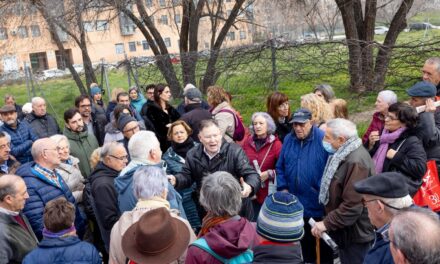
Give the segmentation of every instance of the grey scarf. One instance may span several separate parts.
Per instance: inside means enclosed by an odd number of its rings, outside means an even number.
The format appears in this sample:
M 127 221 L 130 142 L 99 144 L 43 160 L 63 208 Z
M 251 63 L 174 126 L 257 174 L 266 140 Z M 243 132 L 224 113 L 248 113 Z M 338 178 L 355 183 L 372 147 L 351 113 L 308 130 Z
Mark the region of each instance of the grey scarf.
M 328 204 L 329 198 L 329 187 L 334 175 L 340 164 L 349 154 L 362 145 L 361 139 L 356 136 L 348 139 L 336 152 L 336 153 L 328 158 L 321 182 L 319 197 L 319 202 L 324 205 Z

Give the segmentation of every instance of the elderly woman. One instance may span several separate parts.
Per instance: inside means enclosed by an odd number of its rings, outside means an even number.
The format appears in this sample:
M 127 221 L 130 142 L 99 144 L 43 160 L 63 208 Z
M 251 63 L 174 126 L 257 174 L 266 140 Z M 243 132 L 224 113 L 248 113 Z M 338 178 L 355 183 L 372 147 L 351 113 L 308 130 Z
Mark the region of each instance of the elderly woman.
M 379 140 L 380 133 L 382 132 L 384 126 L 385 118 L 388 112 L 388 107 L 392 104 L 397 102 L 397 95 L 393 91 L 387 90 L 379 92 L 375 104 L 375 113 L 373 114 L 373 118 L 370 124 L 362 138 L 363 145 L 370 149 L 375 143 L 375 142 Z
M 292 127 L 289 123 L 290 113 L 290 109 L 289 100 L 286 94 L 275 92 L 270 95 L 267 99 L 266 107 L 267 111 L 274 121 L 276 126 L 276 133 L 281 142 L 283 142 L 284 138 L 287 134 L 291 132 Z
M 427 158 L 422 144 L 415 134 L 415 129 L 417 121 L 417 113 L 415 109 L 408 105 L 403 103 L 396 103 L 389 106 L 387 115 L 385 117 L 385 125 L 379 140 L 370 152 L 373 157 L 376 173 L 395 171 L 402 173 L 406 178 L 409 192 L 412 197 L 421 185 L 426 169 L 426 164 Z
M 316 125 L 319 128 L 327 121 L 333 118 L 333 113 L 332 113 L 330 105 L 322 98 L 315 94 L 311 93 L 301 96 L 301 107 L 304 108 L 309 109 L 312 114 L 312 124 Z
M 69 188 L 77 203 L 80 203 L 82 200 L 84 185 L 84 178 L 80 171 L 79 166 L 79 159 L 70 155 L 70 145 L 68 140 L 66 136 L 57 134 L 50 137 L 57 145 L 59 155 L 61 162 L 57 169 L 57 171 L 61 176 Z
M 145 97 L 143 95 L 136 86 L 132 87 L 128 90 L 128 91 L 130 99 L 130 105 L 139 113 L 141 113 L 142 107 L 146 101 Z
M 332 87 L 328 84 L 321 84 L 316 86 L 315 87 L 313 93 L 325 100 L 327 103 L 331 103 L 331 101 L 335 99 L 335 94 Z
M 133 191 L 135 196 L 138 201 L 135 208 L 131 211 L 124 212 L 117 223 L 113 227 L 111 232 L 110 247 L 110 259 L 109 263 L 126 264 L 126 257 L 122 250 L 121 244 L 122 236 L 131 225 L 138 221 L 142 215 L 151 210 L 159 208 L 165 208 L 170 210 L 170 203 L 166 200 L 168 189 L 168 182 L 165 172 L 160 168 L 153 166 L 142 166 L 136 170 L 133 176 Z M 171 210 L 172 216 L 184 222 L 190 233 L 190 243 L 195 240 L 195 236 L 188 222 L 182 218 L 173 210 Z M 186 251 L 179 259 L 180 260 L 172 263 L 183 263 L 186 256 Z
M 208 213 L 203 220 L 202 227 L 197 239 L 188 249 L 186 263 L 227 263 L 232 259 L 238 257 L 246 262 L 239 263 L 248 263 L 252 262 L 252 254 L 248 250 L 253 247 L 256 237 L 256 229 L 248 220 L 238 215 L 241 207 L 241 189 L 240 185 L 232 175 L 223 171 L 219 171 L 205 177 L 203 181 L 200 198 L 200 203 Z
M 167 133 L 169 125 L 180 118 L 180 115 L 174 107 L 170 105 L 171 93 L 170 88 L 166 85 L 162 84 L 158 84 L 154 91 L 154 103 L 149 105 L 147 112 L 147 116 L 154 126 L 155 132 L 158 139 L 160 143 L 161 149 L 164 153 L 170 145 L 167 139 Z
M 282 144 L 275 134 L 274 136 L 276 127 L 274 122 L 270 115 L 264 112 L 257 112 L 252 115 L 250 130 L 250 135 L 246 138 L 242 147 L 246 154 L 251 164 L 255 167 L 255 161 L 258 165 L 257 172 L 260 172 L 261 187 L 256 195 L 256 199 L 253 200 L 254 216 L 254 221 L 256 221 L 260 208 L 268 194 L 269 185 L 275 183 L 275 166 L 281 151 Z
M 235 109 L 231 106 L 230 101 L 230 96 L 222 87 L 216 86 L 209 86 L 207 92 L 207 99 L 208 103 L 211 107 L 211 110 L 210 110 L 220 129 L 224 139 L 228 142 L 234 142 L 233 137 L 235 130 L 235 119 L 237 115 Z

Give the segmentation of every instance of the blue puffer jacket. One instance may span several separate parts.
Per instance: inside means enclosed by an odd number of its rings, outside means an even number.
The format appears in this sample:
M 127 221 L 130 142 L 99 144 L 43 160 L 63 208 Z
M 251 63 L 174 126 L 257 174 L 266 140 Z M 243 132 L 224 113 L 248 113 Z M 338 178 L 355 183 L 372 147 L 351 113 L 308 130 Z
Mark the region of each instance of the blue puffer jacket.
M 29 197 L 26 201 L 23 211 L 30 223 L 35 234 L 40 241 L 42 239 L 43 221 L 43 214 L 45 205 L 52 200 L 59 197 L 64 197 L 71 203 L 75 204 L 75 200 L 67 185 L 60 175 L 58 178 L 61 183 L 61 188 L 53 184 L 42 175 L 33 169 L 35 162 L 29 162 L 18 168 L 16 174 L 21 176 L 24 180 L 26 184 Z M 76 207 L 75 225 L 77 232 L 81 237 L 85 231 L 86 221 L 85 215 Z
M 11 153 L 19 162 L 23 164 L 33 160 L 31 153 L 31 149 L 33 142 L 37 140 L 38 138 L 32 131 L 31 127 L 27 123 L 18 121 L 16 129 L 11 128 L 8 124 L 4 123 L 0 128 L 0 131 L 6 132 L 10 135 L 11 139 Z
M 101 264 L 102 261 L 98 251 L 92 244 L 81 241 L 77 236 L 68 236 L 70 237 L 56 238 L 46 238 L 41 241 L 37 248 L 30 252 L 24 259 L 23 264 L 41 264 L 52 263 L 75 264 Z
M 299 140 L 296 136 L 293 131 L 286 136 L 284 140 L 280 156 L 276 165 L 277 179 L 277 190 L 281 190 L 288 189 L 290 193 L 294 194 L 304 206 L 304 217 L 322 217 L 324 214 L 324 208 L 319 203 L 318 199 L 322 175 L 327 161 L 328 155 L 322 145 L 322 141 L 325 133 L 317 127 L 313 126 L 308 137 L 303 140 Z

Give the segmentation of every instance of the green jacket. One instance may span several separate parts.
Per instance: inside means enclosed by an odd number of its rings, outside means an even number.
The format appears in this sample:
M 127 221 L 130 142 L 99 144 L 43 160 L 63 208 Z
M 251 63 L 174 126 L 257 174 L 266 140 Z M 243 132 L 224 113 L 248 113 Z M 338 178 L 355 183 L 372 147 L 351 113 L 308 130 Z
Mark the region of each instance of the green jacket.
M 27 227 L 28 231 L 27 231 L 11 216 L 1 212 L 0 213 L 0 263 L 21 263 L 24 257 L 32 250 L 37 247 L 38 241 L 32 230 L 32 228 L 27 219 L 24 215 L 20 213 Z
M 91 173 L 91 168 L 89 162 L 90 156 L 95 149 L 99 147 L 98 142 L 96 138 L 93 134 L 88 134 L 87 130 L 80 133 L 76 133 L 65 127 L 63 133 L 68 139 L 70 144 L 70 154 L 75 157 L 79 159 L 79 168 L 82 174 L 86 179 Z

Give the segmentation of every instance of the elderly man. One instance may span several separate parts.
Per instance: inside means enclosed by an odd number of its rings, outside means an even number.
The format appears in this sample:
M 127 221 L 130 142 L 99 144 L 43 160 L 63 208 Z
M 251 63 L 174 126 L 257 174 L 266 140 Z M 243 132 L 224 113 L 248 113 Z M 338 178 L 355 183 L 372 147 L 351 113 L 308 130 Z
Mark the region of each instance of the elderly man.
M 25 115 L 22 110 L 22 106 L 17 104 L 14 96 L 10 94 L 6 94 L 4 97 L 4 104 L 6 105 L 10 105 L 14 107 L 15 107 L 17 113 L 18 119 L 18 120 L 22 121 Z
M 37 246 L 38 241 L 25 215 L 21 213 L 26 201 L 29 197 L 25 182 L 19 176 L 6 174 L 7 175 L 0 176 L 0 255 L 0 263 L 21 263 L 26 254 L 32 250 Z
M 153 166 L 165 170 L 165 163 L 161 160 L 162 152 L 160 148 L 160 144 L 154 133 L 150 131 L 141 131 L 132 136 L 128 144 L 128 148 L 131 160 L 127 167 L 123 169 L 115 180 L 115 187 L 118 193 L 119 208 L 121 212 L 130 211 L 136 206 L 137 200 L 133 193 L 133 175 L 138 168 L 144 166 Z M 179 210 L 181 215 L 185 218 L 187 218 L 183 209 L 181 196 L 176 192 L 170 183 L 168 186 L 168 194 L 167 198 L 172 208 Z
M 167 178 L 163 169 L 156 166 L 139 166 L 134 173 L 132 179 L 133 182 L 131 191 L 134 195 L 136 202 L 135 207 L 131 210 L 123 213 L 119 220 L 114 226 L 111 232 L 110 247 L 110 264 L 122 264 L 126 263 L 126 257 L 123 253 L 121 243 L 122 237 L 129 227 L 140 219 L 142 215 L 152 210 L 159 208 L 163 208 L 170 209 L 170 204 L 166 199 L 169 185 Z M 189 232 L 190 236 L 188 241 L 188 245 L 195 240 L 195 236 L 188 222 L 182 218 L 178 216 L 178 211 L 171 209 L 171 216 L 185 224 L 180 226 L 179 232 Z M 186 255 L 186 250 L 179 258 L 179 262 L 170 262 L 173 263 L 183 263 Z M 155 149 L 160 151 L 159 143 L 157 141 L 157 145 Z M 142 133 L 154 134 L 155 133 L 144 131 Z M 145 247 L 148 247 L 149 243 L 145 243 Z M 150 253 L 145 250 L 145 254 Z M 152 230 L 148 233 L 151 233 L 155 230 Z M 166 233 L 164 229 L 162 234 Z M 150 263 L 155 263 L 154 261 Z
M 43 229 L 43 213 L 45 205 L 50 201 L 58 197 L 64 197 L 70 202 L 75 204 L 75 200 L 67 185 L 59 174 L 55 170 L 61 163 L 56 143 L 52 139 L 46 138 L 36 140 L 32 147 L 32 155 L 35 162 L 30 162 L 23 165 L 17 170 L 17 175 L 20 175 L 25 181 L 30 198 L 26 202 L 23 212 L 27 217 L 37 238 L 41 240 Z M 84 233 L 85 219 L 77 207 L 75 223 L 76 228 L 80 236 Z
M 79 111 L 83 120 L 84 125 L 87 127 L 88 133 L 94 135 L 98 141 L 99 146 L 103 145 L 105 134 L 105 127 L 107 123 L 107 120 L 104 113 L 97 115 L 96 108 L 92 108 L 92 104 L 90 98 L 86 95 L 79 95 L 75 100 L 75 106 Z
M 191 128 L 193 132 L 191 136 L 195 142 L 200 142 L 198 137 L 199 131 L 199 127 L 201 120 L 212 119 L 212 114 L 206 109 L 202 106 L 202 95 L 199 89 L 193 88 L 186 91 L 184 99 L 185 104 L 184 109 L 185 113 L 179 118 L 186 122 Z
M 416 135 L 422 142 L 427 155 L 427 160 L 436 160 L 438 171 L 440 171 L 440 108 L 436 108 L 434 104 L 434 100 L 436 93 L 436 87 L 430 82 L 423 81 L 417 83 L 407 90 L 407 94 L 411 97 L 410 102 L 410 106 L 417 107 L 426 105 L 425 111 L 419 113 L 419 118 L 416 130 Z
M 422 76 L 423 80 L 431 83 L 436 86 L 437 92 L 436 90 L 436 95 L 439 96 L 440 94 L 440 57 L 432 57 L 428 59 L 427 59 L 422 69 Z
M 127 152 L 128 152 L 128 146 L 130 138 L 134 135 L 140 131 L 140 126 L 137 120 L 133 117 L 127 114 L 121 114 L 118 119 L 117 122 L 117 127 L 119 131 L 121 131 L 124 137 L 123 139 L 118 142 L 123 143 L 124 147 L 125 147 Z M 130 157 L 129 155 L 129 159 L 130 161 Z
M 374 174 L 374 164 L 369 154 L 363 146 L 361 140 L 358 136 L 356 125 L 350 121 L 339 118 L 328 121 L 324 138 L 323 145 L 327 152 L 332 154 L 329 158 L 322 177 L 319 195 L 319 202 L 325 206 L 326 215 L 322 221 L 316 223 L 312 230 L 312 234 L 319 238 L 324 231 L 329 231 L 330 236 L 335 240 L 339 247 L 339 255 L 342 264 L 348 263 L 353 264 L 362 263 L 365 256 L 370 247 L 371 242 L 374 238 L 374 232 L 369 220 L 367 211 L 362 204 L 362 196 L 354 190 L 354 183 L 360 180 L 365 179 Z
M 243 190 L 242 189 L 243 205 L 241 215 L 253 220 L 253 214 L 252 205 L 250 199 L 258 190 L 260 186 L 260 178 L 258 173 L 250 165 L 247 157 L 243 150 L 239 145 L 222 140 L 222 134 L 217 123 L 213 120 L 203 120 L 200 125 L 199 137 L 201 144 L 193 148 L 188 152 L 186 161 L 181 173 L 174 176 L 169 176 L 170 182 L 175 185 L 177 189 L 189 188 L 195 182 L 197 187 L 196 194 L 199 198 L 203 178 L 209 174 L 218 171 L 225 171 L 230 173 L 241 183 Z M 199 203 L 197 198 L 196 205 L 198 205 L 199 216 L 202 220 L 206 213 Z
M 94 212 L 101 231 L 103 241 L 108 252 L 110 240 L 110 235 L 111 229 L 118 219 L 119 219 L 120 213 L 118 206 L 118 194 L 114 185 L 114 181 L 122 169 L 126 167 L 128 159 L 127 158 L 127 153 L 124 147 L 121 143 L 111 142 L 103 145 L 100 154 L 100 161 L 89 177 L 88 179 L 91 186 L 91 192 L 95 205 L 96 212 Z
M 64 114 L 65 127 L 63 133 L 69 140 L 71 155 L 79 159 L 79 167 L 82 174 L 86 178 L 90 175 L 91 171 L 89 160 L 90 155 L 95 149 L 99 147 L 97 140 L 93 134 L 89 134 L 87 129 L 84 129 L 84 123 L 81 115 L 77 108 L 72 108 L 65 111 Z
M 416 207 L 412 207 L 400 211 L 393 219 L 390 225 L 389 234 L 390 248 L 395 264 L 427 264 L 440 263 L 440 223 L 438 215 L 430 210 L 425 208 Z
M 210 106 L 209 105 L 206 101 L 204 101 L 201 93 L 199 89 L 194 86 L 194 85 L 189 83 L 184 87 L 183 94 L 184 98 L 188 98 L 189 100 L 198 102 L 200 104 L 200 108 L 207 110 L 209 110 Z M 182 117 L 182 115 L 192 110 L 188 109 L 187 108 L 189 103 L 186 99 L 180 103 L 176 109 L 179 113 Z M 191 93 L 187 93 L 190 91 L 191 89 Z
M 368 252 L 364 260 L 363 264 L 388 264 L 393 262 L 388 239 L 384 239 L 384 234 L 388 233 L 390 223 L 393 218 L 401 209 L 409 207 L 413 204 L 412 199 L 409 194 L 407 185 L 405 183 L 405 178 L 402 174 L 395 172 L 385 172 L 359 181 L 354 184 L 355 189 L 358 193 L 362 194 L 364 206 L 368 209 L 368 214 L 370 221 L 376 228 L 376 232 L 375 241 L 372 248 Z
M 24 120 L 29 124 L 35 134 L 39 138 L 49 137 L 56 134 L 61 134 L 61 131 L 57 122 L 55 118 L 49 114 L 46 110 L 46 103 L 44 99 L 40 97 L 33 97 L 31 103 L 32 101 L 32 112 L 26 116 Z
M 14 157 L 10 155 L 11 147 L 10 142 L 11 140 L 9 135 L 5 132 L 0 132 L 0 176 L 6 174 L 15 174 L 16 171 L 20 164 Z
M 301 108 L 292 113 L 292 118 L 290 122 L 293 128 L 292 132 L 285 137 L 282 149 L 276 166 L 277 178 L 277 190 L 288 192 L 295 195 L 304 207 L 304 222 L 307 223 L 311 217 L 318 221 L 322 221 L 324 214 L 324 209 L 318 200 L 321 177 L 325 167 L 328 155 L 322 145 L 322 141 L 324 136 L 324 131 L 312 124 L 311 120 L 312 114 L 308 109 Z M 301 242 L 302 253 L 304 258 L 304 262 L 308 262 L 312 263 L 316 261 L 316 251 L 309 249 L 316 247 L 316 239 L 312 236 L 310 226 L 306 224 L 305 229 L 305 235 Z M 333 263 L 333 253 L 330 247 L 323 243 L 320 248 L 321 259 L 322 263 Z
M 34 141 L 37 140 L 37 136 L 33 132 L 26 122 L 22 122 L 18 120 L 16 110 L 14 106 L 8 105 L 4 105 L 0 110 L 1 116 L 4 123 L 0 128 L 0 132 L 1 131 L 8 133 L 11 138 L 10 142 L 11 144 L 11 153 L 20 163 L 24 163 L 32 161 L 31 148 Z

